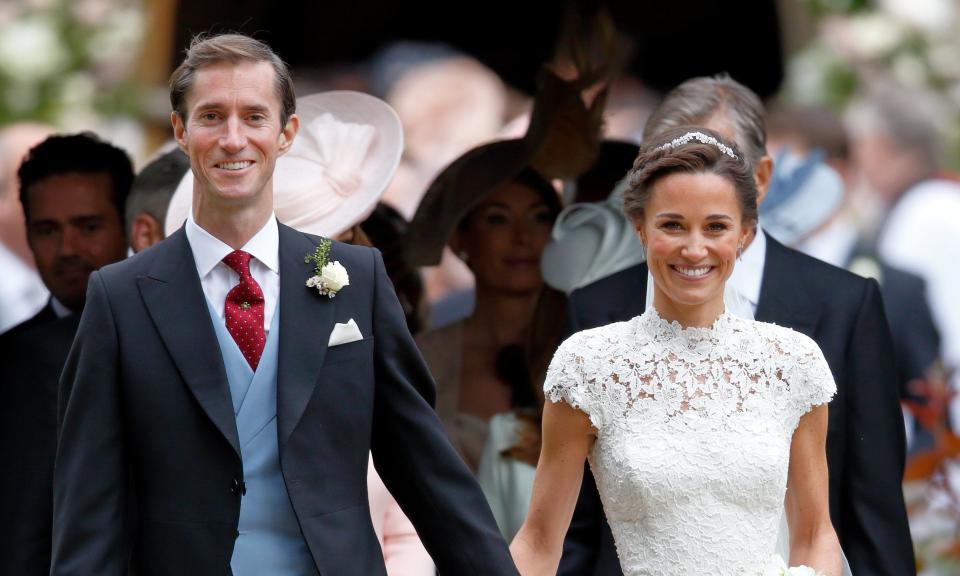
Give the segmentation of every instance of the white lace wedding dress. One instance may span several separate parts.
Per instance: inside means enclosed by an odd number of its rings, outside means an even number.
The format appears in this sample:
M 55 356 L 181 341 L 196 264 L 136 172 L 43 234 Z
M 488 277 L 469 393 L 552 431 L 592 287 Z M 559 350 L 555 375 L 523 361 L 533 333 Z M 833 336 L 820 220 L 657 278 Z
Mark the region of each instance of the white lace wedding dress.
M 828 402 L 836 388 L 828 366 L 815 342 L 803 335 L 783 327 L 724 314 L 709 328 L 683 328 L 660 318 L 652 307 L 634 319 L 578 333 L 562 344 L 551 363 L 545 384 L 545 396 L 552 402 L 564 402 L 587 413 L 598 434 L 589 458 L 625 576 L 651 576 L 704 574 L 737 576 L 760 574 L 774 555 L 783 507 L 792 435 L 802 415 L 814 406 Z

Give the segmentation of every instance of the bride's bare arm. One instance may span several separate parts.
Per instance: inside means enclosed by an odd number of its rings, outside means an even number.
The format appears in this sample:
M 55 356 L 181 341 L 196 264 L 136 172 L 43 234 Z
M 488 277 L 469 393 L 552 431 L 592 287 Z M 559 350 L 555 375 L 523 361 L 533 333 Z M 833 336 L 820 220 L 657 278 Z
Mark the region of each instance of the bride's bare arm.
M 514 560 L 522 576 L 554 575 L 557 571 L 562 551 L 564 538 L 572 517 L 579 493 L 582 480 L 585 459 L 595 439 L 595 433 L 589 418 L 585 413 L 566 404 L 547 401 L 544 405 L 542 450 L 537 468 L 529 510 L 524 523 L 514 539 L 510 548 Z
M 802 417 L 792 439 L 785 506 L 790 533 L 790 565 L 805 565 L 832 576 L 840 576 L 842 572 L 839 542 L 830 519 L 828 474 L 825 448 L 828 420 L 828 410 L 825 404 L 816 407 Z

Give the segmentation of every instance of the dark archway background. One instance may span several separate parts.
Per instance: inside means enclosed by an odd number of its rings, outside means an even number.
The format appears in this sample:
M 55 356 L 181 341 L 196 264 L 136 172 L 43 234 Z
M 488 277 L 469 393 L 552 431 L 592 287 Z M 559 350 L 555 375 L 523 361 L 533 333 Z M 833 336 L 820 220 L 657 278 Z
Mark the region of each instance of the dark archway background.
M 517 88 L 531 93 L 539 66 L 552 55 L 563 13 L 564 2 L 536 3 L 519 0 L 489 0 L 482 2 L 402 2 L 386 0 L 307 1 L 277 0 L 208 0 L 193 2 L 183 0 L 178 7 L 174 63 L 178 63 L 191 35 L 205 31 L 241 31 L 269 42 L 296 70 L 362 62 L 383 46 L 397 40 L 442 41 L 481 60 Z M 630 70 L 652 88 L 665 91 L 688 77 L 726 71 L 764 97 L 774 95 L 783 79 L 783 56 L 775 0 L 749 0 L 742 2 L 718 2 L 714 0 L 688 0 L 669 2 L 609 0 L 607 4 L 617 26 L 632 38 L 636 48 Z M 583 14 L 595 9 L 599 2 L 574 0 L 573 6 Z

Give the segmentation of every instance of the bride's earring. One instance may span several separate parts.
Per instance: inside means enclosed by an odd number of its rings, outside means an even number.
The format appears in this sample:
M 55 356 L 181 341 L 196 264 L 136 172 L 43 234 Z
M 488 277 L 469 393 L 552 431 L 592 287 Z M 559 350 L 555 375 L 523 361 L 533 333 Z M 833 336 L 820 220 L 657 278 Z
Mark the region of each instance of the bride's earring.
M 744 243 L 742 238 L 738 244 L 737 253 L 737 259 L 738 261 L 742 261 L 743 250 L 744 248 Z

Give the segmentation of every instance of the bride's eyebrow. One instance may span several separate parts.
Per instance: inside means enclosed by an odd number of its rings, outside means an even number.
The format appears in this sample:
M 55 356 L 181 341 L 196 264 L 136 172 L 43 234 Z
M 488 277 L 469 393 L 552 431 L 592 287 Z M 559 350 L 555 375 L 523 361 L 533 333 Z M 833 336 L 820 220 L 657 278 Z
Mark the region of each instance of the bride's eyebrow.
M 683 215 L 675 213 L 660 213 L 656 215 L 656 218 L 673 219 L 684 219 Z

